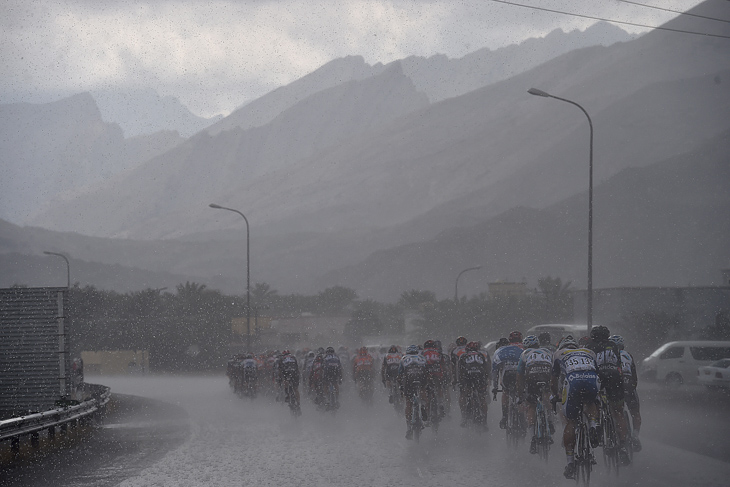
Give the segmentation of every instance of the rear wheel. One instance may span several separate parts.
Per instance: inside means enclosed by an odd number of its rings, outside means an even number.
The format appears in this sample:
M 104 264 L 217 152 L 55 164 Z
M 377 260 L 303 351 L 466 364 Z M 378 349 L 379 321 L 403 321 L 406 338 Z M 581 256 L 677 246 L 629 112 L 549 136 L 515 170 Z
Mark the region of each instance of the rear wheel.
M 679 388 L 683 383 L 683 378 L 680 373 L 674 372 L 670 372 L 666 377 L 665 381 L 665 385 L 670 388 Z

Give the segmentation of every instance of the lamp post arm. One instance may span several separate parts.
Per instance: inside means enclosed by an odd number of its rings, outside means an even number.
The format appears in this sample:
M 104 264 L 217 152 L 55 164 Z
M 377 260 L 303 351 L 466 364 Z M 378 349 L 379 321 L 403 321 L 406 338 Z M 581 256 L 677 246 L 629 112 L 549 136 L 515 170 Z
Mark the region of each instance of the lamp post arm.
M 455 287 L 454 302 L 458 304 L 458 282 L 461 275 L 468 271 L 481 269 L 483 267 L 481 266 L 475 266 L 477 267 L 473 267 L 462 270 L 457 276 L 455 282 Z
M 58 256 L 64 259 L 67 269 L 67 288 L 70 288 L 70 266 L 69 259 L 63 254 L 55 252 L 46 251 L 42 252 L 47 255 L 51 255 Z

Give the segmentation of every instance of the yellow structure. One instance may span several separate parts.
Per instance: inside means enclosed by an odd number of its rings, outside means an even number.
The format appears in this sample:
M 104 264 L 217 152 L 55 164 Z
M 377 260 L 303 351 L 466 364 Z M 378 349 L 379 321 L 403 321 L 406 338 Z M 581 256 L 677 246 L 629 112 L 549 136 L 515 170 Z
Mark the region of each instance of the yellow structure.
M 272 318 L 270 317 L 258 316 L 258 319 L 251 315 L 250 322 L 250 331 L 253 336 L 262 330 L 269 330 L 271 327 Z M 245 317 L 241 318 L 232 318 L 232 332 L 240 336 L 246 336 L 247 332 L 247 321 Z
M 491 297 L 525 297 L 527 294 L 527 282 L 494 282 L 488 284 L 488 292 Z
M 115 351 L 85 351 L 81 352 L 81 357 L 84 363 L 84 370 L 86 374 L 112 375 L 125 374 L 143 374 L 149 372 L 149 352 L 146 350 L 117 350 Z

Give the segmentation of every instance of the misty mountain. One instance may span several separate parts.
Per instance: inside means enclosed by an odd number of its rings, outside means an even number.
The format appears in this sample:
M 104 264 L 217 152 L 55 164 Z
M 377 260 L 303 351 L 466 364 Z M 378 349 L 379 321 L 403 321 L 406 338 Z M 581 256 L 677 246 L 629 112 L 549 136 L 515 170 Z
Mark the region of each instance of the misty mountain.
M 730 264 L 730 195 L 728 188 L 730 177 L 730 130 L 726 130 L 701 148 L 642 168 L 626 168 L 594 189 L 594 287 L 681 285 L 721 283 L 721 270 Z M 322 288 L 335 283 L 357 289 L 362 296 L 391 301 L 403 291 L 414 289 L 432 290 L 441 296 L 452 296 L 454 280 L 462 269 L 477 265 L 483 266 L 482 270 L 472 273 L 460 289 L 467 295 L 485 292 L 488 283 L 500 280 L 521 281 L 525 276 L 533 287 L 538 277 L 551 276 L 572 282 L 575 289 L 585 288 L 587 270 L 587 191 L 540 210 L 526 207 L 516 207 L 488 220 L 469 227 L 452 228 L 431 239 L 376 252 L 358 264 L 329 273 L 318 282 Z
M 412 79 L 418 90 L 427 94 L 432 102 L 455 97 L 515 76 L 568 52 L 580 48 L 599 45 L 606 46 L 636 38 L 615 25 L 604 22 L 599 22 L 582 31 L 576 30 L 566 33 L 560 29 L 556 29 L 543 38 L 531 38 L 520 43 L 493 50 L 483 48 L 457 59 L 450 59 L 443 55 L 436 55 L 428 58 L 413 56 L 400 60 L 404 73 Z
M 175 96 L 160 96 L 153 88 L 142 89 L 125 91 L 95 90 L 91 92 L 105 121 L 119 125 L 127 138 L 142 135 L 147 135 L 162 131 L 178 132 L 182 137 L 186 138 L 213 124 L 224 117 L 220 116 L 209 118 L 199 117 L 188 110 Z
M 165 152 L 179 143 L 181 139 L 176 133 L 166 132 L 126 139 L 118 125 L 104 122 L 92 97 L 85 93 L 47 104 L 20 103 L 0 105 L 0 172 L 0 216 L 6 218 L 23 219 L 43 209 L 52 198 L 73 193 L 84 187 L 97 184 L 134 167 L 150 157 Z
M 266 281 L 284 292 L 307 292 L 317 285 L 314 276 L 355 264 L 379 249 L 429 239 L 449 228 L 478 224 L 517 208 L 531 207 L 534 213 L 586 191 L 589 125 L 580 110 L 561 101 L 530 96 L 525 91 L 533 86 L 581 103 L 592 117 L 595 130 L 596 185 L 630 168 L 641 168 L 682 154 L 701 151 L 709 140 L 730 130 L 730 90 L 726 90 L 730 52 L 725 39 L 655 31 L 633 41 L 571 51 L 514 77 L 431 105 L 396 64 L 375 75 L 343 83 L 303 98 L 265 124 L 247 129 L 233 128 L 216 133 L 205 131 L 98 191 L 57 206 L 35 221 L 44 227 L 107 236 L 114 235 L 145 239 L 185 237 L 191 244 L 213 239 L 232 244 L 226 252 L 212 245 L 198 253 L 177 256 L 191 275 L 239 276 L 245 264 L 241 242 L 245 229 L 240 217 L 206 207 L 211 201 L 244 211 L 251 223 L 254 281 Z M 717 17 L 717 3 L 701 4 L 694 12 Z M 683 28 L 682 19 L 674 19 L 667 27 Z M 158 266 L 173 258 L 163 253 Z
M 270 197 L 259 181 L 264 178 L 270 183 L 272 178 L 288 179 L 291 168 L 302 167 L 302 161 L 317 160 L 328 150 L 354 138 L 362 138 L 386 125 L 392 120 L 428 105 L 426 96 L 416 91 L 410 79 L 404 76 L 397 64 L 377 75 L 360 81 L 350 81 L 315 94 L 301 101 L 265 126 L 246 130 L 234 129 L 211 135 L 204 131 L 106 187 L 54 207 L 36 220 L 37 224 L 45 228 L 99 235 L 112 235 L 136 238 L 153 238 L 190 233 L 215 226 L 216 220 L 206 204 L 215 200 L 225 202 L 243 193 L 258 198 Z M 278 197 L 276 204 L 262 210 L 278 212 L 285 206 L 295 212 L 304 208 L 293 197 L 273 190 Z M 324 172 L 336 171 L 337 167 L 325 168 Z M 185 213 L 185 223 L 177 219 Z M 188 224 L 193 221 L 197 222 L 193 228 Z M 324 176 L 317 167 L 317 175 Z

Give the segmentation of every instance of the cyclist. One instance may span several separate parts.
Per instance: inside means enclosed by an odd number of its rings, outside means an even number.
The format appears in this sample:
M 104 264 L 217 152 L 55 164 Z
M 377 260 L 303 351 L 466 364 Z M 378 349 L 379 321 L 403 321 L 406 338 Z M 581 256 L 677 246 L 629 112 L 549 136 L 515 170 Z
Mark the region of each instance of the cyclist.
M 438 403 L 439 409 L 439 416 L 443 416 L 444 412 L 444 388 L 446 373 L 446 360 L 443 355 L 438 349 L 436 341 L 432 340 L 427 340 L 424 342 L 422 354 L 426 360 L 427 386 L 433 391 Z M 426 410 L 431 411 L 431 405 L 427 404 Z
M 319 406 L 323 404 L 324 400 L 324 356 L 322 353 L 318 353 L 313 360 L 308 378 L 308 385 L 310 394 L 314 396 L 314 403 Z
M 553 353 L 558 349 L 552 342 L 551 336 L 549 332 L 543 332 L 538 335 L 539 344 L 541 348 L 547 349 Z
M 465 348 L 467 344 L 467 339 L 463 336 L 459 336 L 455 342 L 455 347 L 451 350 L 450 355 L 452 366 L 452 376 L 453 380 L 452 384 L 456 385 L 456 378 L 458 371 L 458 362 L 461 355 L 465 352 Z
M 353 380 L 357 383 L 359 393 L 361 398 L 368 400 L 372 397 L 373 383 L 374 378 L 373 373 L 374 359 L 366 347 L 362 346 L 358 351 L 357 354 L 353 360 Z
M 311 390 L 309 388 L 312 365 L 314 361 L 316 356 L 314 351 L 308 351 L 305 356 L 303 360 L 302 370 L 303 382 L 303 388 L 306 394 L 311 394 Z
M 541 396 L 546 409 L 549 402 L 550 392 L 549 386 L 551 377 L 553 361 L 553 353 L 548 349 L 540 346 L 539 338 L 531 334 L 523 339 L 525 349 L 520 357 L 517 370 L 518 374 L 518 390 L 522 397 L 526 397 L 527 407 L 527 418 L 528 426 L 534 431 L 536 420 L 536 411 L 537 397 Z M 531 454 L 537 454 L 537 437 L 533 435 L 529 450 Z M 554 432 L 554 426 L 552 416 L 548 414 L 549 430 L 551 436 Z M 539 385 L 542 381 L 544 386 Z
M 396 345 L 392 345 L 388 350 L 383 359 L 381 366 L 381 380 L 384 387 L 386 387 L 389 392 L 389 401 L 391 404 L 396 402 L 397 398 L 393 396 L 392 392 L 394 383 L 397 383 L 398 370 L 402 356 Z
M 628 428 L 623 414 L 624 400 L 624 394 L 623 375 L 621 365 L 621 356 L 619 347 L 609 340 L 610 332 L 606 326 L 596 326 L 591 329 L 589 342 L 587 347 L 596 354 L 596 362 L 600 380 L 601 389 L 605 389 L 609 407 L 617 429 L 619 438 L 619 457 L 622 464 L 627 465 L 631 462 L 625 443 L 627 439 Z
M 502 418 L 499 423 L 500 429 L 506 429 L 507 423 L 509 399 L 511 395 L 518 393 L 517 388 L 517 368 L 519 363 L 519 359 L 523 351 L 523 347 L 522 343 L 523 337 L 521 332 L 517 331 L 512 331 L 508 338 L 509 344 L 502 347 L 495 351 L 492 366 L 492 393 L 496 395 L 499 383 L 502 387 Z
M 326 387 L 333 384 L 335 395 L 335 404 L 330 405 L 331 407 L 338 408 L 339 406 L 339 387 L 342 382 L 343 375 L 341 362 L 333 347 L 328 347 L 325 351 L 323 360 L 324 364 L 324 374 L 323 379 L 325 388 Z
M 621 365 L 624 387 L 624 394 L 625 402 L 631 415 L 633 424 L 633 433 L 630 439 L 634 451 L 637 452 L 641 451 L 641 444 L 638 437 L 641 426 L 640 403 L 637 391 L 638 379 L 635 362 L 633 357 L 628 351 L 624 350 L 624 340 L 622 336 L 618 335 L 613 335 L 608 339 L 617 345 L 620 351 L 622 363 Z
M 410 440 L 413 436 L 413 429 L 411 423 L 413 410 L 413 396 L 417 391 L 421 391 L 419 397 L 421 404 L 425 404 L 426 396 L 425 385 L 426 387 L 426 360 L 419 352 L 417 344 L 408 346 L 399 366 L 398 373 L 399 386 L 405 397 L 405 413 L 407 428 L 406 439 Z M 422 407 L 422 416 L 425 421 L 428 417 L 423 415 L 424 409 Z
M 276 368 L 277 372 L 277 384 L 285 389 L 285 402 L 290 403 L 293 399 L 295 409 L 298 409 L 300 404 L 299 386 L 300 376 L 298 362 L 295 356 L 288 350 L 282 351 L 280 359 Z M 291 386 L 294 394 L 293 398 L 288 394 L 287 385 Z
M 251 390 L 253 395 L 256 395 L 258 374 L 258 366 L 253 354 L 248 353 L 245 354 L 241 363 L 243 374 L 243 381 L 244 391 Z
M 487 398 L 487 394 L 489 383 L 489 377 L 491 369 L 488 357 L 484 352 L 480 351 L 480 347 L 478 342 L 472 341 L 467 344 L 464 352 L 459 359 L 457 380 L 460 387 L 459 404 L 462 416 L 461 426 L 466 427 L 468 419 L 467 404 L 470 396 L 476 390 L 479 404 L 483 414 L 480 419 L 482 425 L 486 426 L 486 418 L 488 406 Z
M 554 398 L 562 397 L 562 408 L 566 421 L 563 436 L 563 445 L 565 449 L 567 460 L 564 476 L 569 479 L 575 478 L 576 470 L 574 459 L 574 452 L 576 440 L 575 430 L 581 407 L 588 417 L 590 442 L 595 449 L 599 443 L 597 396 L 600 385 L 597 368 L 595 353 L 589 349 L 579 348 L 578 344 L 571 335 L 567 335 L 560 342 L 554 357 L 552 372 L 551 388 Z M 563 384 L 560 392 L 559 383 Z

